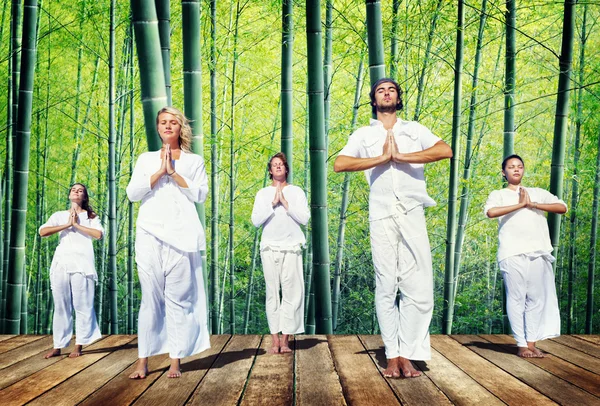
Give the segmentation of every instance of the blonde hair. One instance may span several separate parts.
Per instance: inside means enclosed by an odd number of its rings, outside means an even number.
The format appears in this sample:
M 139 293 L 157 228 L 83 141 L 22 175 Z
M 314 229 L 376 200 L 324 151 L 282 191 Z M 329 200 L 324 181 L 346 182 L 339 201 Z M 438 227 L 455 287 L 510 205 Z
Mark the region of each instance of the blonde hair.
M 168 106 L 163 108 L 157 113 L 156 120 L 156 124 L 158 128 L 159 116 L 164 113 L 168 113 L 173 115 L 179 123 L 181 128 L 180 132 L 179 141 L 180 148 L 186 152 L 192 152 L 192 130 L 189 121 L 181 111 L 173 107 Z

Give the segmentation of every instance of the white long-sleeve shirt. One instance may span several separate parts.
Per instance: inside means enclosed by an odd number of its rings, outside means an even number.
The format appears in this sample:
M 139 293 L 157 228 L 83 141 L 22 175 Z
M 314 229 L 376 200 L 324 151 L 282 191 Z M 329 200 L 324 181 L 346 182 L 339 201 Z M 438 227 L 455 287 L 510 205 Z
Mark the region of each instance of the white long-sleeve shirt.
M 254 203 L 251 219 L 253 224 L 257 227 L 263 226 L 260 248 L 273 247 L 289 247 L 305 244 L 306 239 L 299 225 L 306 225 L 310 217 L 310 212 L 308 207 L 306 195 L 302 189 L 296 186 L 287 184 L 282 190 L 284 197 L 288 203 L 288 210 L 280 203 L 273 207 L 272 203 L 274 199 L 277 187 L 271 186 L 261 189 L 257 194 Z
M 92 241 L 93 237 L 87 235 L 73 227 L 70 227 L 59 232 L 59 243 L 55 251 L 50 269 L 50 274 L 52 274 L 60 267 L 66 268 L 66 273 L 82 273 L 86 275 L 92 275 L 96 281 L 97 275 L 95 267 L 94 253 Z M 47 222 L 40 226 L 39 230 L 46 227 L 62 226 L 68 223 L 70 219 L 70 211 L 60 211 L 51 215 Z M 79 223 L 80 225 L 98 230 L 104 233 L 99 217 L 89 219 L 87 212 L 78 213 Z
M 208 184 L 203 157 L 192 153 L 187 153 L 182 150 L 179 160 L 174 160 L 174 170 L 187 182 L 188 188 L 181 188 L 171 177 L 164 175 L 157 182 L 152 189 L 150 185 L 151 176 L 159 170 L 161 165 L 160 151 L 146 152 L 139 156 L 126 192 L 131 201 L 141 201 L 136 226 L 162 241 L 180 250 L 187 252 L 194 252 L 206 249 L 205 233 L 197 214 L 194 203 L 204 203 L 208 192 Z
M 550 238 L 545 211 L 531 208 L 523 208 L 505 215 L 498 217 L 498 238 L 499 244 L 497 258 L 499 262 L 509 257 L 521 254 L 540 253 L 538 254 L 552 253 L 553 249 Z M 519 203 L 519 192 L 506 188 L 491 192 L 485 204 L 484 211 L 485 216 L 491 208 L 515 205 Z M 565 202 L 549 192 L 540 188 L 526 188 L 532 202 L 543 204 L 549 204 L 558 203 L 562 204 L 567 208 Z
M 373 221 L 387 217 L 393 214 L 394 208 L 398 201 L 407 201 L 422 204 L 426 207 L 436 205 L 435 201 L 427 194 L 423 164 L 417 164 L 389 162 L 364 171 L 370 187 L 369 204 L 369 220 Z M 371 118 L 371 125 L 359 128 L 350 137 L 346 146 L 338 154 L 358 158 L 368 158 L 381 156 L 383 152 L 383 146 L 386 140 L 387 134 L 382 122 Z M 413 121 L 405 121 L 398 119 L 392 129 L 399 152 L 408 153 L 421 151 L 431 147 L 441 140 L 423 125 Z

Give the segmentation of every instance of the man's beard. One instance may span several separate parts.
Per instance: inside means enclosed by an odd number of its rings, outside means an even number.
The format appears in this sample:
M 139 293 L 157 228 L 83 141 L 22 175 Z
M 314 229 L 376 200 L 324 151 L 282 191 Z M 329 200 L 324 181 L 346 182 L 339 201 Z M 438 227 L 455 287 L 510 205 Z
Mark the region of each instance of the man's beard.
M 376 105 L 376 111 L 380 113 L 395 113 L 396 111 L 396 105 L 392 104 L 388 105 Z

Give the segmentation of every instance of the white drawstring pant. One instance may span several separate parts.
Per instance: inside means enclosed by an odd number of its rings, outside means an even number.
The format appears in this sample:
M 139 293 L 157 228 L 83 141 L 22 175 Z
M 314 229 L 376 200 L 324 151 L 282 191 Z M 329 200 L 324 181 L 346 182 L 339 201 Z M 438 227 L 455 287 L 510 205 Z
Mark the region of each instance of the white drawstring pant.
M 513 333 L 519 347 L 527 347 L 527 342 L 534 342 L 545 339 L 560 336 L 560 316 L 552 266 L 553 257 L 548 254 L 532 255 L 522 254 L 503 259 L 499 264 L 500 269 L 503 273 L 503 277 L 506 288 L 507 299 L 506 301 L 507 313 Z
M 429 360 L 431 356 L 429 330 L 433 309 L 433 282 L 432 261 L 423 208 L 421 204 L 405 204 L 397 203 L 395 215 L 370 222 L 370 233 L 372 253 L 376 279 L 375 303 L 377 316 L 385 348 L 386 358 L 391 359 L 399 356 L 413 360 Z M 398 289 L 401 293 L 399 303 L 396 299 Z
M 304 287 L 301 248 L 274 248 L 268 247 L 260 251 L 266 288 L 266 311 L 270 334 L 276 334 L 280 332 L 284 334 L 298 334 L 304 332 Z
M 138 323 L 138 350 L 140 359 L 168 352 L 171 358 L 181 358 L 198 353 L 210 347 L 210 342 L 207 324 L 207 310 L 200 252 L 183 252 L 140 230 L 136 236 L 136 260 L 142 293 Z
M 87 345 L 101 338 L 101 334 L 94 309 L 94 299 L 95 281 L 93 276 L 80 273 L 67 273 L 65 268 L 59 267 L 51 274 L 51 287 L 54 303 L 53 328 L 53 336 L 54 348 L 60 349 L 68 346 L 73 334 L 73 309 L 76 314 L 76 324 L 75 328 L 77 345 Z

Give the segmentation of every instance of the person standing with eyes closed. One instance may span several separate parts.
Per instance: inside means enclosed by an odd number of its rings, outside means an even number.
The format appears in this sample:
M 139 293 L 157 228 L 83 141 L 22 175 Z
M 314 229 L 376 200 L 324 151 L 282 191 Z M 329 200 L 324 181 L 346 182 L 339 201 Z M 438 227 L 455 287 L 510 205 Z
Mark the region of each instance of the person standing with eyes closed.
M 61 355 L 61 349 L 68 346 L 73 334 L 73 310 L 76 314 L 76 346 L 68 357 L 73 358 L 82 355 L 82 347 L 101 338 L 101 333 L 98 325 L 94 308 L 95 285 L 97 281 L 92 240 L 102 238 L 104 232 L 99 218 L 90 205 L 87 189 L 82 183 L 76 183 L 69 189 L 70 210 L 56 212 L 39 229 L 40 237 L 46 237 L 58 233 L 60 239 L 54 255 L 50 269 L 50 282 L 54 304 L 53 327 L 54 349 L 46 354 L 45 359 Z
M 507 313 L 518 349 L 518 356 L 526 358 L 543 358 L 543 354 L 536 346 L 536 341 L 560 336 L 560 316 L 552 264 L 555 260 L 545 213 L 565 214 L 568 206 L 556 196 L 543 189 L 523 186 L 522 181 L 525 171 L 524 160 L 518 155 L 511 155 L 502 160 L 502 173 L 508 184 L 506 188 L 491 192 L 485 204 L 484 213 L 488 218 L 498 218 L 498 240 L 499 244 L 497 258 L 506 288 L 506 303 Z
M 165 107 L 158 112 L 156 124 L 162 143 L 162 150 L 143 153 L 138 159 L 126 192 L 131 201 L 141 201 L 137 219 L 135 248 L 137 268 L 142 292 L 138 323 L 138 348 L 139 358 L 136 370 L 130 375 L 130 379 L 144 379 L 148 373 L 148 357 L 156 354 L 169 353 L 171 365 L 166 377 L 181 378 L 180 358 L 196 354 L 210 347 L 207 319 L 206 297 L 202 269 L 201 250 L 205 250 L 205 234 L 194 204 L 204 202 L 208 192 L 208 183 L 203 158 L 191 152 L 191 128 L 187 119 L 180 111 L 172 107 Z
M 371 119 L 371 125 L 359 128 L 350 137 L 346 146 L 341 150 L 334 163 L 335 172 L 364 171 L 370 186 L 369 201 L 369 224 L 372 256 L 375 272 L 375 305 L 388 365 L 383 372 L 384 376 L 393 378 L 422 376 L 422 372 L 416 369 L 410 360 L 429 360 L 431 356 L 429 330 L 433 309 L 433 275 L 431 253 L 423 208 L 435 205 L 435 201 L 427 194 L 424 172 L 424 164 L 452 157 L 452 150 L 442 139 L 434 135 L 428 128 L 414 121 L 403 121 L 396 114 L 403 108 L 401 88 L 392 78 L 382 78 L 373 84 L 370 94 L 372 111 L 378 119 Z M 396 299 L 399 290 L 400 300 Z
M 304 333 L 304 287 L 302 257 L 302 248 L 306 241 L 300 226 L 308 223 L 310 215 L 306 196 L 301 188 L 287 183 L 289 168 L 285 155 L 280 151 L 268 161 L 268 171 L 273 184 L 258 191 L 255 199 L 251 219 L 254 226 L 263 228 L 260 246 L 260 250 L 266 287 L 266 307 L 267 319 L 272 339 L 271 354 L 292 352 L 289 346 L 289 335 Z

